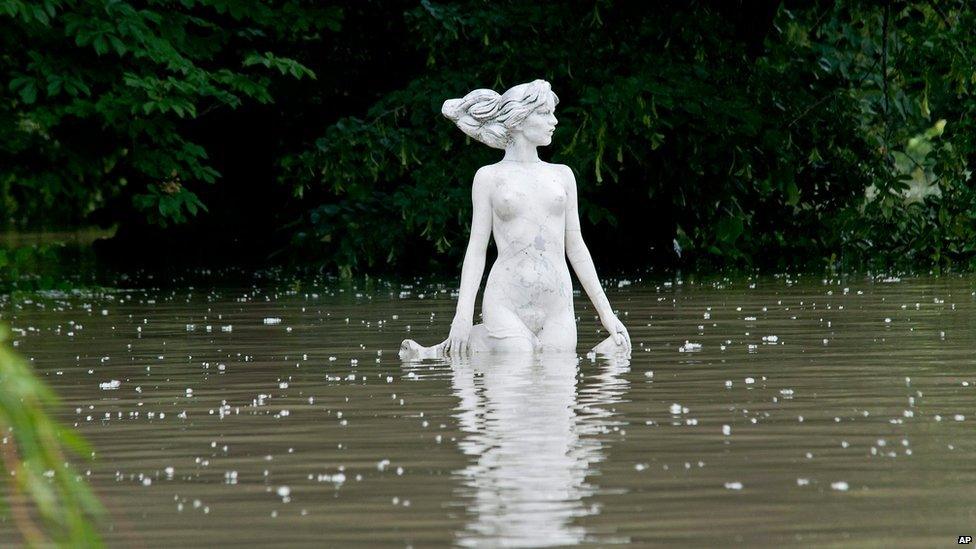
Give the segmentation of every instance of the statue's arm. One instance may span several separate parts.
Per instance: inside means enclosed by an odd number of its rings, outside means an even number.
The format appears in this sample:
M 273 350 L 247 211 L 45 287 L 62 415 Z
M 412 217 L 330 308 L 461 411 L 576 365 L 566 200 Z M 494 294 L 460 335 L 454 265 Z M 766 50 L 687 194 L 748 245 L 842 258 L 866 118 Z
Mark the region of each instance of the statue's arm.
M 475 301 L 483 274 L 486 261 L 486 252 L 492 228 L 492 213 L 490 201 L 491 179 L 483 167 L 475 175 L 472 187 L 472 213 L 471 232 L 462 267 L 459 297 L 455 320 L 470 324 L 473 320 L 474 307 Z
M 611 319 L 615 319 L 610 303 L 601 285 L 591 256 L 582 236 L 578 208 L 578 203 L 576 183 L 572 170 L 563 165 L 564 174 L 563 178 L 567 195 L 565 240 L 566 254 L 584 290 L 596 309 L 602 323 L 606 325 Z

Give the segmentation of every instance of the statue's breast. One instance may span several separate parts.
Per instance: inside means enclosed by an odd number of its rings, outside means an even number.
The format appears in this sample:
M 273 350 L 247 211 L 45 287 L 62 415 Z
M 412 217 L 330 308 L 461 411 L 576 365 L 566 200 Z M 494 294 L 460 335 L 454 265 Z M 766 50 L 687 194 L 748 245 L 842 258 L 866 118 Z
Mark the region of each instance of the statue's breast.
M 532 218 L 543 217 L 555 218 L 564 213 L 567 200 L 566 190 L 556 180 L 541 179 L 533 181 L 500 182 L 494 192 L 492 201 L 495 214 L 503 221 L 507 221 L 519 216 L 523 216 Z
M 507 182 L 500 182 L 496 188 L 493 199 L 493 205 L 495 213 L 501 220 L 506 221 L 510 220 L 525 212 L 528 207 L 527 201 L 528 197 L 526 192 L 518 187 Z
M 562 185 L 555 181 L 546 182 L 545 188 L 542 192 L 543 196 L 541 200 L 548 209 L 549 213 L 555 216 L 564 213 L 567 200 L 567 194 Z

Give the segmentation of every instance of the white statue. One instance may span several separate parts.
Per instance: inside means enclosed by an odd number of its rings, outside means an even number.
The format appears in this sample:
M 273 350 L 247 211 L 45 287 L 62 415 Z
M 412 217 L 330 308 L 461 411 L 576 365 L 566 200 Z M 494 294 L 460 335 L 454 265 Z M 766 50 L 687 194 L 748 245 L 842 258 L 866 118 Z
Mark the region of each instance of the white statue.
M 478 169 L 472 185 L 473 214 L 470 237 L 463 263 L 458 305 L 447 340 L 428 348 L 408 339 L 402 343 L 400 353 L 402 359 L 431 358 L 490 352 L 576 351 L 577 333 L 571 281 L 567 257 L 610 336 L 593 349 L 604 354 L 631 352 L 630 334 L 614 313 L 600 284 L 592 259 L 581 235 L 575 179 L 570 167 L 541 161 L 536 148 L 550 144 L 557 120 L 553 113 L 558 99 L 544 79 L 512 87 L 501 95 L 486 89 L 474 90 L 462 98 L 445 101 L 441 112 L 472 138 L 505 151 L 502 161 Z M 485 265 L 489 237 L 493 237 L 499 253 L 487 279 L 482 306 L 483 324 L 473 326 L 474 305 Z

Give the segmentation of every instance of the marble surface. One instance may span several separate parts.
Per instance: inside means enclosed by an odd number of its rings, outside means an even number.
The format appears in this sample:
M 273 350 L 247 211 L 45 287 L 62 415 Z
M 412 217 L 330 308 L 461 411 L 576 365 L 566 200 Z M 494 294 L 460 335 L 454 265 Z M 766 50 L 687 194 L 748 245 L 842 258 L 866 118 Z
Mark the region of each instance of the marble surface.
M 404 359 L 491 353 L 575 352 L 577 341 L 576 317 L 573 305 L 570 265 L 599 315 L 602 325 L 611 335 L 593 349 L 602 354 L 630 354 L 630 335 L 613 311 L 599 281 L 593 261 L 581 234 L 575 176 L 568 166 L 541 161 L 537 148 L 550 145 L 558 122 L 554 112 L 559 100 L 547 81 L 537 80 L 511 88 L 502 94 L 484 89 L 474 90 L 462 98 L 445 101 L 442 112 L 467 135 L 490 146 L 505 150 L 501 161 L 478 169 L 473 179 L 471 232 L 462 268 L 458 307 L 447 339 L 428 348 L 410 339 L 403 341 L 399 355 Z M 473 324 L 475 302 L 486 263 L 488 239 L 494 239 L 499 254 L 489 272 L 482 302 L 482 324 Z

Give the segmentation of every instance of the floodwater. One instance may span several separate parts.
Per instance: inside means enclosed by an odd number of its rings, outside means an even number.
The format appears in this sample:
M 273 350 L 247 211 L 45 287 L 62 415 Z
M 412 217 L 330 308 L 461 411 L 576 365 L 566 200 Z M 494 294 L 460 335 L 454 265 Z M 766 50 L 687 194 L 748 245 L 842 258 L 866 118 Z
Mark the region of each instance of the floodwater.
M 58 413 L 97 448 L 94 461 L 75 460 L 110 512 L 102 530 L 110 546 L 140 547 L 285 546 L 540 546 L 681 545 L 944 546 L 976 531 L 976 279 L 961 277 L 906 279 L 776 277 L 692 284 L 613 281 L 608 294 L 635 342 L 631 359 L 591 359 L 584 350 L 603 338 L 585 297 L 578 296 L 580 356 L 479 357 L 463 362 L 401 363 L 396 352 L 402 337 L 434 343 L 448 331 L 456 296 L 437 286 L 318 287 L 218 289 L 186 288 L 31 294 L 0 298 L 0 320 L 14 325 L 18 348 L 64 399 Z M 18 542 L 8 519 L 0 524 L 2 545 Z

